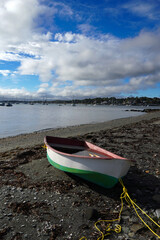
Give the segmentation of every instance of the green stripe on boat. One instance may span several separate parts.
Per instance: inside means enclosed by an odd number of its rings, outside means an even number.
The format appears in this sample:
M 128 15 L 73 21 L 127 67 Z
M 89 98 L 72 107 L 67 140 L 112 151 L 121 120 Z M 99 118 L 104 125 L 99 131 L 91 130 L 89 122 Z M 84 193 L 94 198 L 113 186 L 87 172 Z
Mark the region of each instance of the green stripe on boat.
M 56 168 L 63 171 L 71 173 L 77 176 L 86 180 L 94 183 L 106 188 L 111 188 L 115 186 L 119 180 L 117 178 L 107 175 L 95 172 L 89 171 L 78 169 L 77 169 L 66 167 L 56 163 L 50 158 L 48 154 L 47 155 L 48 161 L 49 161 L 51 165 L 52 165 Z

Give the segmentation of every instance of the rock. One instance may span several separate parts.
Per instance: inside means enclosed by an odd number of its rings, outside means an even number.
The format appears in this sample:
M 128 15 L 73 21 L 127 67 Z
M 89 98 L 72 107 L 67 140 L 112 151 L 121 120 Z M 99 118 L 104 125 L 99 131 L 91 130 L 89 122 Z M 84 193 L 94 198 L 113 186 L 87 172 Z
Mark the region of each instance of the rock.
M 125 220 L 129 220 L 130 217 L 128 216 L 121 216 L 121 219 Z
M 152 199 L 158 203 L 160 203 L 160 194 L 157 194 L 153 196 Z
M 134 223 L 131 227 L 131 229 L 130 227 L 131 231 L 135 233 L 143 229 L 145 227 L 143 225 L 138 223 Z
M 135 233 L 133 232 L 129 232 L 128 235 L 129 237 L 133 238 L 135 235 Z
M 7 215 L 8 217 L 12 216 L 12 213 L 10 213 Z
M 129 227 L 123 227 L 122 229 L 124 233 L 128 234 L 130 230 L 129 231 Z
M 90 208 L 86 209 L 86 212 L 84 214 L 84 218 L 89 219 L 87 220 L 97 219 L 99 214 L 98 213 L 96 209 L 92 208 Z
M 86 224 L 82 224 L 82 225 L 78 227 L 83 230 L 85 229 L 89 229 L 89 226 Z
M 158 218 L 160 218 L 160 209 L 156 209 L 155 214 L 157 217 Z
M 142 196 L 143 195 L 142 190 L 141 192 L 138 188 L 136 191 L 136 193 L 137 195 Z
M 129 222 L 133 224 L 133 223 L 137 223 L 137 217 L 135 216 L 131 216 L 133 217 L 129 218 Z
M 127 210 L 123 210 L 122 212 L 122 216 L 129 216 L 130 214 L 131 213 Z

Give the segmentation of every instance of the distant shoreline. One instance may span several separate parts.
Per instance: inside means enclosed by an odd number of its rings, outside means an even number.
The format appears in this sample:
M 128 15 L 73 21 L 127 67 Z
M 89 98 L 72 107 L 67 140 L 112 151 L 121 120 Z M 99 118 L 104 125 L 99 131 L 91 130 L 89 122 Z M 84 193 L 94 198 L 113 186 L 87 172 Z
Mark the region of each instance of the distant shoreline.
M 147 113 L 156 112 L 160 111 L 160 109 L 147 109 L 139 110 L 135 109 L 132 109 L 128 110 L 124 110 L 127 111 L 138 112 L 142 112 Z

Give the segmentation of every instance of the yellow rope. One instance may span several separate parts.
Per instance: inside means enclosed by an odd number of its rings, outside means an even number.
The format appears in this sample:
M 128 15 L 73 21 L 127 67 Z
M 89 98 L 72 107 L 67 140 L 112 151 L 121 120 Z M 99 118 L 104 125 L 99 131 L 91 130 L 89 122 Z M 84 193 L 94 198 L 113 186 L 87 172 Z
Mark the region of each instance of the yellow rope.
M 94 225 L 97 230 L 101 233 L 101 236 L 96 240 L 104 240 L 105 236 L 109 235 L 111 231 L 118 233 L 120 233 L 122 229 L 121 230 L 121 226 L 117 224 L 114 228 L 109 227 L 112 225 L 108 222 L 113 222 L 117 221 L 120 222 L 122 210 L 123 210 L 124 202 L 123 198 L 127 202 L 129 206 L 132 206 L 135 211 L 135 212 L 139 218 L 148 229 L 156 236 L 160 239 L 160 236 L 151 229 L 150 227 L 142 218 L 138 213 L 136 208 L 137 208 L 151 220 L 156 226 L 160 228 L 160 225 L 159 225 L 136 204 L 135 201 L 132 200 L 129 195 L 126 188 L 125 187 L 123 182 L 122 179 L 119 179 L 119 181 L 123 188 L 123 191 L 121 195 L 120 194 L 121 203 L 121 207 L 118 218 L 117 219 L 107 220 L 101 220 L 97 221 Z M 105 230 L 105 234 L 98 228 L 97 224 L 101 223 L 102 222 L 107 222 L 109 223 L 106 228 Z M 87 238 L 83 236 L 80 240 L 84 239 L 87 240 Z
M 45 144 L 41 147 L 47 149 L 47 146 Z
M 158 223 L 157 223 L 145 212 L 131 199 L 127 191 L 127 190 L 124 185 L 122 179 L 119 180 L 123 188 L 123 193 L 121 195 L 121 199 L 123 199 L 124 198 L 127 202 L 128 203 L 132 205 L 137 215 L 146 227 L 156 236 L 160 239 L 160 236 L 153 231 L 149 226 L 141 217 L 138 213 L 136 208 L 137 208 L 151 220 L 156 226 L 160 228 L 160 224 L 159 226 Z

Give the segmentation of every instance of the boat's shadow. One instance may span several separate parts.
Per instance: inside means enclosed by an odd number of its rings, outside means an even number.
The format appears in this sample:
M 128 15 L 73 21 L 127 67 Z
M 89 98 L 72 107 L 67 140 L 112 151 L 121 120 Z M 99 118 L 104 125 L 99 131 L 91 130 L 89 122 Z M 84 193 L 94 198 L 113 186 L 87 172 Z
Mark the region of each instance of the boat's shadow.
M 125 187 L 127 190 L 130 197 L 134 200 L 136 199 L 136 203 L 142 208 L 148 209 L 155 209 L 159 208 L 160 204 L 160 179 L 159 179 L 153 175 L 152 174 L 143 172 L 136 167 L 135 166 L 130 168 L 130 170 L 127 175 L 123 178 L 123 182 Z M 89 189 L 93 191 L 113 199 L 118 200 L 119 199 L 122 192 L 123 192 L 123 188 L 121 184 L 119 183 L 114 187 L 110 189 L 107 189 L 99 186 L 95 184 L 89 182 L 69 173 L 66 174 L 68 175 L 78 183 L 78 184 L 87 186 Z

